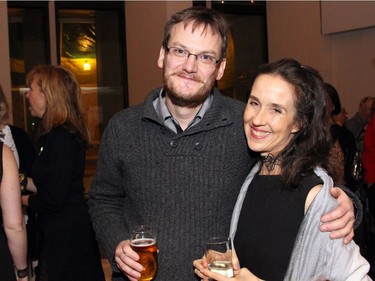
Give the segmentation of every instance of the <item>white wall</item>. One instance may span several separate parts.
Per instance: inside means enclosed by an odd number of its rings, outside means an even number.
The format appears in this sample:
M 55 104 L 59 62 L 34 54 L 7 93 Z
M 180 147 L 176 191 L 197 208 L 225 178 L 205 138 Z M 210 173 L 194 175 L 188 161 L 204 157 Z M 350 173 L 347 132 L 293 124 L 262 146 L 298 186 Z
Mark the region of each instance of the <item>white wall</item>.
M 353 30 L 370 27 L 375 27 L 375 19 L 374 15 L 375 7 L 375 2 L 369 1 L 320 1 L 321 9 L 322 34 L 329 34 L 346 31 Z
M 292 57 L 298 60 L 303 64 L 309 65 L 319 70 L 325 80 L 335 86 L 339 93 L 342 104 L 348 111 L 350 118 L 357 110 L 360 99 L 365 96 L 375 96 L 375 27 L 329 35 L 321 35 L 320 8 L 320 1 L 269 1 L 267 4 L 267 17 L 269 60 L 271 61 L 285 57 Z M 341 13 L 338 8 L 337 13 Z

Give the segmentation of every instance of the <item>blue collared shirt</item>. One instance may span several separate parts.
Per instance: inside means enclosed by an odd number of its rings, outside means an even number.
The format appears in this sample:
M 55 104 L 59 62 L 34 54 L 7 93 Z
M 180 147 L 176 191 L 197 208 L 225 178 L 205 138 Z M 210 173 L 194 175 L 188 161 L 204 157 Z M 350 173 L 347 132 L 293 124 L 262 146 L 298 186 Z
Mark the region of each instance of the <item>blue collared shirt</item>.
M 158 115 L 165 125 L 167 127 L 177 134 L 178 133 L 182 132 L 181 128 L 177 120 L 172 116 L 163 99 L 164 93 L 163 89 L 161 89 L 158 98 L 154 100 L 153 105 Z M 211 94 L 205 101 L 196 115 L 190 123 L 186 129 L 187 130 L 200 122 L 206 112 L 207 112 L 211 105 L 213 101 L 213 95 Z

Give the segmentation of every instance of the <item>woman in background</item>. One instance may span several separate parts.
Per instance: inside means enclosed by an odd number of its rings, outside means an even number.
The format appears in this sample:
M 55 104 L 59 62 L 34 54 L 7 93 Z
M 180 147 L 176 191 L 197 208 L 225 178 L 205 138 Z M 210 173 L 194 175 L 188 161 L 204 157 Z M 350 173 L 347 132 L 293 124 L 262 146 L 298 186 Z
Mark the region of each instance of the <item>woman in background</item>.
M 22 203 L 37 213 L 39 221 L 41 234 L 41 255 L 38 262 L 42 264 L 37 273 L 43 280 L 58 281 L 77 281 L 94 280 L 103 281 L 104 277 L 99 251 L 90 220 L 85 199 L 83 182 L 85 162 L 85 151 L 89 141 L 88 131 L 85 125 L 82 107 L 80 99 L 80 87 L 73 73 L 67 69 L 57 66 L 40 65 L 33 68 L 27 75 L 27 84 L 31 90 L 25 95 L 30 105 L 29 109 L 32 116 L 41 118 L 39 143 L 40 147 L 39 153 L 33 168 L 33 179 L 29 179 L 27 189 L 37 193 L 22 196 Z
M 21 128 L 8 124 L 9 114 L 9 106 L 4 93 L 0 84 L 0 141 L 9 147 L 12 151 L 16 160 L 20 176 L 21 188 L 25 182 L 21 180 L 27 177 L 32 177 L 32 170 L 33 164 L 36 158 L 36 153 L 32 142 L 26 131 Z M 28 246 L 28 258 L 30 262 L 36 260 L 38 255 L 38 232 L 37 215 L 28 208 L 25 208 L 25 212 Z
M 21 202 L 21 196 L 17 163 L 11 150 L 0 141 L 0 178 L 1 182 L 0 189 L 0 204 L 2 217 L 0 217 L 0 222 L 2 226 L 0 230 L 0 279 L 6 281 L 12 281 L 16 280 L 20 281 L 24 281 L 28 280 L 27 254 L 27 246 L 26 229 L 22 213 Z

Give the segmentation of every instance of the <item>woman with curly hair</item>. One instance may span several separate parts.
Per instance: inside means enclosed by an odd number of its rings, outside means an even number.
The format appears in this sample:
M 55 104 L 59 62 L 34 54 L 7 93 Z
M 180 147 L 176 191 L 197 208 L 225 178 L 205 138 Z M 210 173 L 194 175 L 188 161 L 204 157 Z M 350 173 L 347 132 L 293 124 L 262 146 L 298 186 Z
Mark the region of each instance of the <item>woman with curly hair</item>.
M 208 263 L 203 259 L 194 261 L 195 271 L 204 280 L 211 278 L 215 280 L 332 280 L 371 280 L 367 275 L 369 264 L 360 254 L 358 246 L 352 241 L 346 246 L 341 239 L 331 240 L 328 233 L 319 231 L 322 214 L 336 208 L 337 202 L 330 193 L 336 174 L 328 159 L 331 146 L 329 117 L 326 108 L 325 85 L 317 71 L 292 59 L 284 59 L 262 66 L 253 84 L 244 114 L 244 128 L 249 148 L 257 154 L 258 160 L 245 181 L 239 194 L 232 218 L 230 235 L 234 244 L 233 266 L 235 278 L 231 279 L 209 271 L 206 267 Z

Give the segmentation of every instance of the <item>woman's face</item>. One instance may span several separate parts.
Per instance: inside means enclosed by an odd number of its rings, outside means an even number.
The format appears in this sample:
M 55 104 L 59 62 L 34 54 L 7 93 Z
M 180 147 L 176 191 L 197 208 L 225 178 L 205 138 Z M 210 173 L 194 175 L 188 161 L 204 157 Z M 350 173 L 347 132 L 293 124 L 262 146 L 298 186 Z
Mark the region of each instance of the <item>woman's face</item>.
M 42 118 L 46 110 L 46 100 L 45 95 L 37 84 L 36 79 L 34 78 L 30 86 L 30 91 L 26 93 L 26 98 L 28 99 L 29 103 L 29 109 L 32 116 Z
M 263 74 L 257 77 L 253 85 L 247 105 L 244 114 L 244 128 L 248 144 L 251 150 L 261 153 L 261 155 L 268 155 L 269 152 L 275 156 L 287 146 L 291 140 L 293 136 L 299 129 L 294 119 L 296 113 L 295 102 L 295 91 L 292 85 L 287 82 L 277 75 Z

